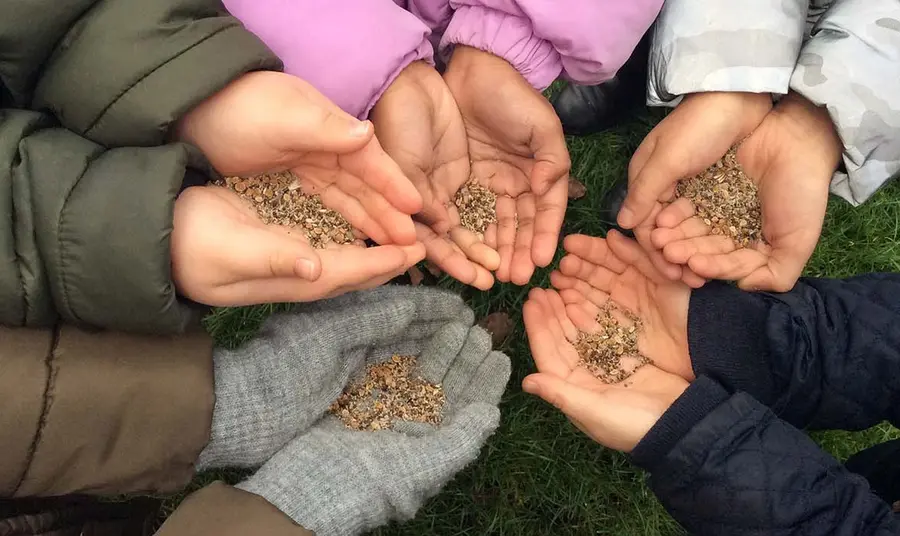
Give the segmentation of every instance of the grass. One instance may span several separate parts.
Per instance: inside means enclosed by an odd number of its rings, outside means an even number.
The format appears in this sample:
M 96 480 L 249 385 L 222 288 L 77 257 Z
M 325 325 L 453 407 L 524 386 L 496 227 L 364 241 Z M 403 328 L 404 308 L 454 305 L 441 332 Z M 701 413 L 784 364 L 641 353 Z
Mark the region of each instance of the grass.
M 502 403 L 502 423 L 477 462 L 461 473 L 409 523 L 385 527 L 374 534 L 381 536 L 418 535 L 544 535 L 666 535 L 683 533 L 646 487 L 644 474 L 631 467 L 624 456 L 603 448 L 586 439 L 556 411 L 520 390 L 520 380 L 534 369 L 521 324 L 521 307 L 529 289 L 499 284 L 489 292 L 478 292 L 444 280 L 441 284 L 460 291 L 480 317 L 496 311 L 510 312 L 517 326 L 504 348 L 513 361 L 513 377 Z M 889 186 L 863 207 L 854 208 L 835 198 L 831 202 L 821 243 L 808 266 L 808 276 L 843 277 L 867 271 L 900 271 L 900 185 Z M 587 196 L 570 204 L 564 231 L 603 234 L 606 225 L 596 216 L 601 197 L 612 183 L 625 175 L 628 158 L 658 117 L 648 115 L 616 130 L 591 137 L 570 139 L 574 176 L 587 184 Z M 221 344 L 234 345 L 252 335 L 262 319 L 278 307 L 216 311 L 208 320 L 208 327 Z M 859 433 L 832 432 L 813 434 L 823 447 L 841 459 L 866 446 L 898 435 L 891 427 L 881 426 Z M 207 476 L 195 482 L 198 486 L 212 478 L 238 479 L 241 475 L 226 472 Z M 531 284 L 547 286 L 549 269 L 537 272 Z

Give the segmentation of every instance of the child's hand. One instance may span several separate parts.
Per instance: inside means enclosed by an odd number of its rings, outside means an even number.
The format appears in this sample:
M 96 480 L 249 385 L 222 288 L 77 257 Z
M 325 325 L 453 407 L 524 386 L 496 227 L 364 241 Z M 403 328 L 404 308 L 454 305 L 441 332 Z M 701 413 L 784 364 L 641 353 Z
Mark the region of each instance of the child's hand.
M 209 186 L 188 188 L 176 199 L 171 244 L 173 278 L 180 293 L 197 302 L 214 306 L 238 306 L 277 302 L 299 302 L 316 300 L 380 285 L 399 275 L 424 258 L 424 247 L 420 244 L 409 246 L 391 245 L 369 248 L 359 245 L 347 245 L 316 251 L 308 244 L 302 231 L 266 225 L 260 221 L 254 210 L 234 193 L 224 188 Z
M 537 91 L 506 61 L 489 53 L 465 46 L 457 46 L 444 77 L 460 109 L 468 138 L 468 148 L 474 176 L 498 195 L 496 207 L 498 223 L 496 233 L 486 233 L 486 243 L 498 250 L 501 260 L 497 275 L 498 280 L 524 284 L 529 281 L 536 266 L 548 266 L 555 253 L 567 203 L 569 157 L 559 120 L 548 101 Z
M 465 127 L 453 96 L 438 72 L 425 62 L 414 62 L 404 69 L 378 101 L 371 114 L 379 142 L 414 184 L 423 198 L 423 211 L 416 216 L 417 237 L 425 244 L 428 258 L 449 275 L 464 283 L 486 290 L 495 282 L 491 273 L 501 265 L 498 253 L 483 243 L 475 234 L 462 226 L 453 200 L 458 190 L 469 179 L 470 167 Z
M 349 222 L 379 243 L 413 244 L 416 240 L 411 215 L 421 210 L 421 197 L 399 168 L 374 139 L 371 125 L 347 115 L 307 83 L 293 76 L 274 72 L 256 72 L 245 75 L 199 105 L 182 119 L 176 130 L 179 138 L 198 147 L 221 174 L 243 176 L 290 169 L 298 176 L 307 193 L 320 193 L 324 204 L 345 216 Z
M 771 108 L 771 97 L 767 94 L 713 92 L 686 95 L 681 103 L 647 135 L 631 159 L 628 172 L 629 178 L 628 195 L 618 216 L 618 223 L 624 228 L 633 229 L 636 239 L 650 254 L 652 260 L 665 276 L 673 280 L 682 279 L 694 286 L 701 286 L 704 281 L 689 270 L 683 270 L 681 266 L 666 261 L 661 252 L 653 248 L 650 236 L 664 201 L 672 200 L 677 180 L 700 173 L 721 158 L 731 147 L 751 133 L 762 121 Z
M 730 238 L 710 234 L 710 228 L 694 216 L 694 208 L 688 200 L 680 199 L 661 212 L 656 221 L 658 228 L 652 232 L 652 245 L 661 249 L 669 262 L 686 264 L 695 272 L 704 278 L 736 280 L 744 290 L 787 291 L 794 287 L 814 249 L 820 235 L 825 214 L 830 180 L 839 162 L 842 146 L 826 110 L 815 106 L 799 95 L 790 94 L 768 115 L 761 125 L 739 148 L 738 158 L 748 175 L 758 184 L 762 216 L 763 234 L 768 244 L 755 244 L 749 248 L 738 249 Z
M 539 372 L 528 376 L 523 381 L 523 390 L 540 397 L 560 410 L 583 432 L 596 442 L 619 451 L 631 452 L 688 386 L 688 381 L 678 375 L 666 372 L 654 365 L 645 365 L 639 369 L 623 384 L 606 384 L 578 364 L 579 358 L 570 338 L 565 335 L 566 326 L 571 326 L 575 319 L 570 319 L 560 297 L 554 290 L 532 289 L 524 308 L 524 319 L 532 354 Z
M 551 283 L 558 291 L 565 308 L 564 312 L 573 322 L 565 332 L 570 341 L 576 334 L 573 328 L 584 331 L 597 326 L 595 319 L 601 307 L 609 300 L 630 311 L 643 322 L 643 332 L 637 341 L 640 351 L 662 369 L 690 380 L 694 378 L 688 351 L 687 332 L 687 313 L 691 289 L 682 283 L 668 280 L 654 266 L 646 252 L 634 241 L 612 229 L 606 239 L 581 235 L 569 235 L 564 241 L 564 248 L 568 254 L 561 260 L 559 270 L 551 273 Z

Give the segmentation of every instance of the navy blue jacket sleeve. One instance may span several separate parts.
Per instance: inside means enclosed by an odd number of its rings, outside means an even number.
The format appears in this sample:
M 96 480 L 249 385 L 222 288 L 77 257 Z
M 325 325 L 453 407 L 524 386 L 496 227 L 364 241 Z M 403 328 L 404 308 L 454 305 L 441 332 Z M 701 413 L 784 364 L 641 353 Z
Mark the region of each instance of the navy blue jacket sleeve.
M 791 535 L 878 536 L 900 534 L 900 526 L 888 506 L 871 492 L 865 479 L 848 471 L 835 459 L 823 451 L 801 431 L 775 416 L 773 412 L 747 393 L 730 394 L 709 377 L 699 376 L 632 453 L 633 460 L 650 472 L 650 485 L 670 514 L 693 535 L 766 536 Z
M 845 280 L 803 279 L 791 292 L 782 294 L 748 293 L 722 283 L 711 283 L 691 294 L 688 324 L 690 351 L 695 374 L 709 376 L 732 393 L 744 391 L 772 409 L 779 417 L 800 428 L 860 430 L 885 420 L 900 425 L 900 274 L 870 274 Z

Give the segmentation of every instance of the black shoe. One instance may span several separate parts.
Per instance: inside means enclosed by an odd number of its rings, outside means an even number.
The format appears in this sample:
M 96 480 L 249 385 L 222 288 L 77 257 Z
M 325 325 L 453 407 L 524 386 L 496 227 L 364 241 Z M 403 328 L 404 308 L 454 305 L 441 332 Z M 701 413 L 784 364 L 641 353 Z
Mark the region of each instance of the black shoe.
M 641 41 L 629 59 L 612 79 L 596 86 L 580 86 L 570 84 L 550 100 L 562 124 L 565 133 L 571 135 L 584 135 L 599 132 L 615 126 L 621 120 L 645 105 L 650 35 L 650 31 Z
M 634 239 L 634 235 L 631 230 L 621 228 L 617 223 L 617 216 L 627 196 L 628 190 L 628 182 L 626 178 L 615 183 L 602 199 L 600 203 L 600 217 L 607 225 L 607 229 L 615 229 L 620 232 L 629 237 Z

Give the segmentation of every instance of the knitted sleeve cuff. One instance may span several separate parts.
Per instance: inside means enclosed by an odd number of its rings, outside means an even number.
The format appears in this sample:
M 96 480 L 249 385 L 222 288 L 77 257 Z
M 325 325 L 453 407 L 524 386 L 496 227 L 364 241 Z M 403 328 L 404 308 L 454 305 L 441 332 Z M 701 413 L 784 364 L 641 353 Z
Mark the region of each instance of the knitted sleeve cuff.
M 693 370 L 697 376 L 705 375 L 715 380 L 731 392 L 746 391 L 765 404 L 770 403 L 775 395 L 774 381 L 768 365 L 768 342 L 766 330 L 770 307 L 766 295 L 742 291 L 726 283 L 713 281 L 691 294 L 688 316 L 688 338 Z

